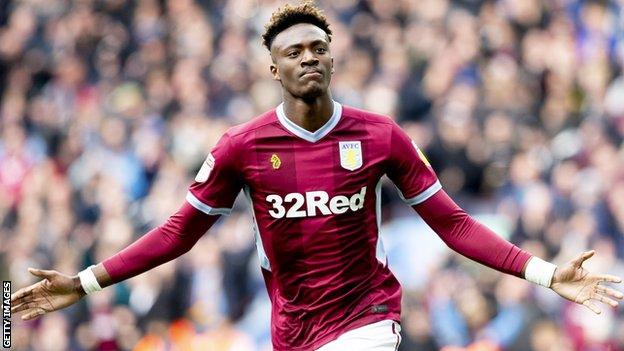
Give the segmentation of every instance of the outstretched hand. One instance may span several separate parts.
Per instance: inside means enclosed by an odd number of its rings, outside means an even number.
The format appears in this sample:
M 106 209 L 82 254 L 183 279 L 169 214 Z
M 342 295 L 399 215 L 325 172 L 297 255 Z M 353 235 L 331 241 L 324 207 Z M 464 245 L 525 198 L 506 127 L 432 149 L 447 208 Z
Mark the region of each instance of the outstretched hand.
M 583 253 L 577 258 L 562 266 L 557 268 L 554 274 L 551 285 L 551 289 L 563 297 L 571 301 L 581 304 L 597 314 L 602 312 L 594 302 L 597 301 L 607 304 L 614 308 L 618 306 L 618 300 L 622 300 L 624 296 L 621 292 L 601 284 L 606 282 L 617 283 L 621 283 L 622 279 L 613 275 L 603 274 L 593 274 L 582 267 L 583 262 L 593 256 L 595 251 L 591 250 Z
M 46 313 L 58 310 L 64 308 L 73 304 L 80 300 L 85 294 L 83 290 L 78 287 L 79 281 L 76 277 L 72 277 L 53 270 L 44 270 L 29 268 L 29 272 L 36 276 L 44 279 L 27 287 L 20 289 L 11 296 L 12 307 L 11 312 L 14 313 L 23 311 L 22 320 L 30 320 Z

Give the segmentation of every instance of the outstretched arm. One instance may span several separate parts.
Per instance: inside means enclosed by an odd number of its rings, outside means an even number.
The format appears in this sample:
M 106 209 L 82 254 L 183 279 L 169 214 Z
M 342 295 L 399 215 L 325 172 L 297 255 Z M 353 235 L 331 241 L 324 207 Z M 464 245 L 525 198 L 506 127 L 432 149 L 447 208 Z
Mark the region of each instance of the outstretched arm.
M 12 295 L 13 312 L 25 311 L 21 319 L 31 319 L 43 314 L 69 306 L 79 300 L 86 294 L 100 290 L 104 287 L 137 275 L 175 258 L 190 250 L 204 233 L 213 225 L 222 214 L 229 214 L 242 185 L 240 161 L 240 144 L 233 141 L 229 133 L 225 133 L 206 158 L 187 193 L 186 200 L 182 207 L 161 226 L 154 229 L 117 254 L 105 260 L 96 266 L 89 267 L 73 277 L 54 271 L 28 269 L 32 274 L 44 279 L 37 283 L 19 290 Z
M 584 305 L 595 313 L 599 314 L 600 310 L 591 300 L 602 302 L 614 307 L 618 306 L 617 300 L 622 300 L 624 296 L 621 292 L 600 284 L 606 282 L 620 283 L 621 279 L 614 276 L 602 274 L 592 274 L 582 267 L 582 263 L 593 255 L 593 251 L 585 252 L 564 266 L 558 267 L 543 261 L 500 237 L 470 216 L 462 209 L 442 190 L 438 190 L 435 194 L 419 204 L 412 206 L 429 226 L 433 229 L 450 248 L 467 257 L 494 269 L 523 278 L 550 288 L 561 296 L 571 301 Z
M 204 233 L 215 223 L 220 216 L 216 215 L 207 215 L 185 202 L 183 206 L 161 226 L 155 228 L 118 253 L 91 268 L 93 275 L 87 275 L 95 278 L 96 282 L 92 282 L 102 288 L 135 276 L 176 258 L 190 250 Z M 83 285 L 85 284 L 84 277 L 82 282 L 78 275 L 70 276 L 51 270 L 44 270 L 29 268 L 29 273 L 44 279 L 32 285 L 21 289 L 11 295 L 12 313 L 24 311 L 21 319 L 28 320 L 50 312 L 64 308 L 73 304 L 86 295 Z
M 167 220 L 165 224 L 154 229 L 120 252 L 101 263 L 100 276 L 104 278 L 104 284 L 109 285 L 130 278 L 176 258 L 190 250 L 218 219 L 221 215 L 208 215 L 198 210 L 186 201 L 179 210 Z M 98 272 L 94 271 L 99 283 Z M 105 277 L 107 272 L 110 277 Z
M 440 237 L 450 248 L 471 259 L 494 269 L 523 278 L 523 270 L 532 255 L 500 237 L 488 228 L 471 217 L 450 198 L 442 188 L 433 195 L 423 202 L 412 206 L 424 220 Z

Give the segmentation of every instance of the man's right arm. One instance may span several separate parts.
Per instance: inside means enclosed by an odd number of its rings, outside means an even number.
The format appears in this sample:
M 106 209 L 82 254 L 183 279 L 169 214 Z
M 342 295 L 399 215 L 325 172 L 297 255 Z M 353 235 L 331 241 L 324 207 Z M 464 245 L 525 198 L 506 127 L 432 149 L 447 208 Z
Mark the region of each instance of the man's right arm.
M 189 187 L 184 205 L 161 226 L 155 228 L 125 249 L 84 272 L 88 274 L 82 278 L 83 288 L 87 280 L 87 288 L 93 291 L 140 274 L 161 264 L 174 259 L 190 250 L 199 239 L 217 220 L 223 214 L 229 214 L 236 198 L 242 187 L 239 146 L 234 142 L 229 134 L 225 133 L 207 157 L 195 178 L 195 182 Z
M 176 258 L 189 251 L 195 244 L 209 229 L 218 219 L 221 215 L 208 215 L 198 210 L 186 201 L 176 213 L 171 216 L 164 224 L 153 229 L 120 252 L 91 268 L 94 275 L 101 288 L 108 286 L 135 276 Z M 79 283 L 80 279 L 76 275 L 73 279 Z M 77 289 L 82 290 L 82 285 L 77 283 Z
M 135 276 L 176 258 L 189 251 L 217 220 L 223 214 L 229 214 L 242 185 L 240 166 L 240 159 L 236 144 L 232 142 L 230 137 L 226 132 L 207 157 L 195 178 L 195 182 L 189 186 L 185 203 L 162 225 L 155 228 L 121 251 L 97 265 L 86 268 L 75 276 L 69 276 L 53 270 L 45 270 L 29 268 L 30 273 L 43 280 L 19 290 L 11 296 L 13 312 L 24 312 L 22 319 L 27 320 L 68 306 L 76 302 L 86 295 L 113 284 Z
M 44 314 L 64 308 L 77 302 L 87 294 L 100 290 L 105 287 L 137 275 L 178 257 L 191 249 L 199 239 L 218 219 L 220 215 L 209 215 L 195 208 L 190 203 L 186 203 L 161 226 L 154 229 L 118 253 L 99 264 L 86 269 L 74 276 L 66 275 L 57 271 L 29 268 L 30 273 L 43 279 L 36 283 L 20 289 L 11 296 L 12 305 L 11 313 L 23 312 L 22 320 L 30 320 Z

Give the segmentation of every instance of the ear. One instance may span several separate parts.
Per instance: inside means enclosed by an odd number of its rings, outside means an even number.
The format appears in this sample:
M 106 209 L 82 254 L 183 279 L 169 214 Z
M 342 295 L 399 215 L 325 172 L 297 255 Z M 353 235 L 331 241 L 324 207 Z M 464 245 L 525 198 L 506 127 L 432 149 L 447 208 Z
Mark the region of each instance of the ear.
M 273 79 L 277 81 L 281 81 L 280 74 L 279 75 L 279 70 L 275 64 L 271 64 L 270 67 L 271 74 L 273 75 Z
M 335 70 L 334 69 L 334 59 L 335 58 L 331 57 L 331 69 L 330 73 L 333 74 L 334 74 Z

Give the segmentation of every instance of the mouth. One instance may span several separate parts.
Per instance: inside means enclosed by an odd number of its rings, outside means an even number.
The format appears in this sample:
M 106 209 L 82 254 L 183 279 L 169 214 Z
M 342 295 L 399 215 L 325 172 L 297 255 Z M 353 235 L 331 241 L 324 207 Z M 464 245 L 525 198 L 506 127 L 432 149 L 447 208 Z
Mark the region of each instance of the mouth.
M 301 75 L 301 77 L 308 76 L 316 76 L 321 77 L 323 76 L 320 70 L 313 69 L 315 70 L 310 70 L 304 71 Z

